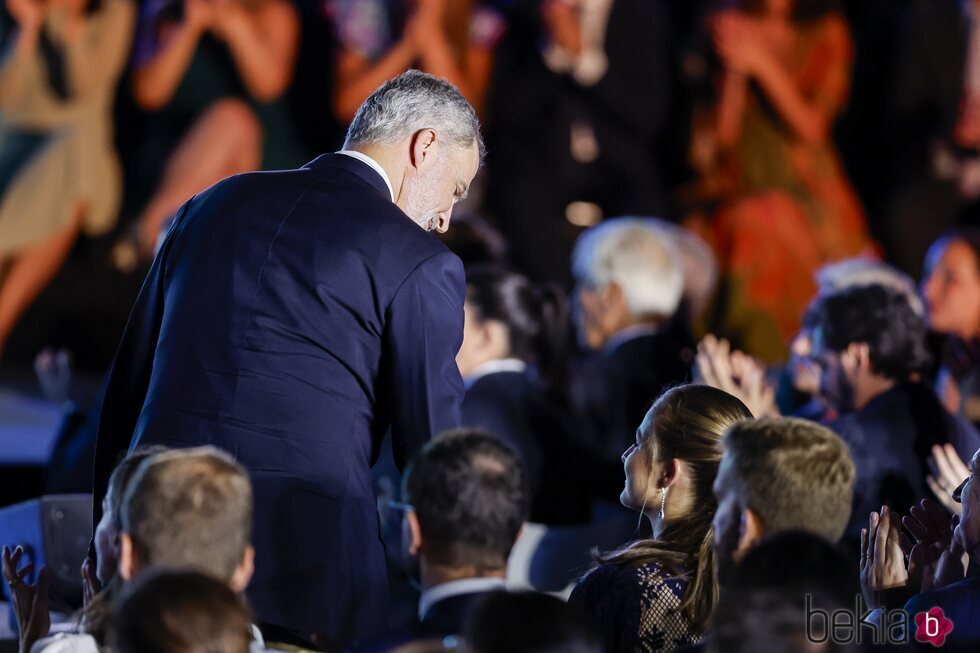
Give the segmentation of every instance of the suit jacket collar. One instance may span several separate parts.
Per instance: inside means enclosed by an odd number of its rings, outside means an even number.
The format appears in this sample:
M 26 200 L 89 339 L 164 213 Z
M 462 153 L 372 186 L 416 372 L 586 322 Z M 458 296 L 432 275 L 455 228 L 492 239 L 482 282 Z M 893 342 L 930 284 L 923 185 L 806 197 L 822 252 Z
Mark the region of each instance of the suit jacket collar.
M 391 201 L 391 191 L 383 178 L 368 164 L 358 159 L 346 155 L 335 153 L 327 153 L 318 157 L 304 166 L 304 168 L 318 170 L 330 167 L 341 168 L 355 174 L 374 189 L 386 200 Z

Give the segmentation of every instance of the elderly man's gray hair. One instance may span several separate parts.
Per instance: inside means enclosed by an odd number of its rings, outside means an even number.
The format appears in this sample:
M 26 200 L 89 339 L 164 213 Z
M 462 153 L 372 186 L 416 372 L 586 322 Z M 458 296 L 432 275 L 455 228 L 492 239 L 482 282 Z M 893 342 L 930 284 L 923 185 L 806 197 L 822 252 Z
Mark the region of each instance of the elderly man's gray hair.
M 613 281 L 622 289 L 629 311 L 634 317 L 653 316 L 670 317 L 677 309 L 684 291 L 684 280 L 681 264 L 673 243 L 643 218 L 616 218 L 602 223 L 583 232 L 576 243 L 572 259 L 573 274 L 577 281 L 593 288 L 602 288 Z
M 473 108 L 455 86 L 445 80 L 417 70 L 410 70 L 383 84 L 360 106 L 347 132 L 344 149 L 361 144 L 376 144 L 400 141 L 425 128 L 433 129 L 455 147 L 467 148 L 477 141 L 482 159 L 485 150 L 476 113 Z

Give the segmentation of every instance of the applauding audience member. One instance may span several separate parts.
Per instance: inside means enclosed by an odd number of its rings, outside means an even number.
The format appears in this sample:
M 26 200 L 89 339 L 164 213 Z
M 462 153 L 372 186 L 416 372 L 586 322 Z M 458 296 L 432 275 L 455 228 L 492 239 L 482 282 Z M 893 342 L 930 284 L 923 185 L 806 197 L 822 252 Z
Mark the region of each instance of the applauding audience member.
M 119 243 L 113 253 L 116 266 L 127 270 L 151 255 L 165 222 L 188 198 L 229 175 L 262 168 L 282 169 L 300 165 L 309 155 L 294 132 L 285 95 L 292 82 L 300 32 L 299 14 L 290 0 L 231 0 L 222 3 L 209 0 L 154 0 L 145 6 L 136 49 L 132 91 L 137 104 L 149 114 L 145 137 L 133 167 L 135 181 L 152 180 L 156 188 L 135 188 L 141 197 L 152 193 L 128 237 Z
M 753 416 L 738 399 L 709 386 L 689 385 L 668 390 L 647 414 L 636 433 L 636 440 L 623 455 L 626 483 L 621 495 L 622 504 L 645 515 L 652 527 L 653 539 L 637 541 L 617 551 L 598 556 L 599 566 L 587 575 L 574 590 L 569 601 L 582 606 L 597 624 L 609 653 L 625 653 L 640 650 L 668 653 L 696 642 L 703 636 L 716 601 L 712 522 L 717 506 L 712 490 L 721 456 L 721 438 L 727 428 Z
M 405 472 L 402 491 L 404 499 L 403 547 L 407 562 L 413 565 L 422 589 L 417 623 L 402 631 L 394 632 L 368 646 L 363 650 L 386 651 L 396 645 L 418 639 L 460 634 L 465 620 L 475 604 L 487 594 L 503 590 L 508 557 L 528 515 L 529 497 L 524 466 L 515 452 L 493 435 L 473 428 L 445 432 L 430 442 L 418 453 Z
M 251 627 L 251 616 L 241 597 L 226 584 L 206 575 L 192 571 L 166 571 L 162 572 L 149 572 L 135 581 L 123 592 L 114 615 L 114 641 L 111 649 L 117 653 L 249 653 L 252 640 Z
M 142 462 L 165 449 L 161 447 L 145 447 L 137 450 L 122 460 L 113 471 L 103 503 L 102 519 L 96 526 L 93 540 L 97 561 L 87 558 L 82 567 L 84 606 L 76 632 L 69 635 L 69 639 L 89 649 L 105 646 L 112 603 L 122 583 L 117 571 L 120 549 L 120 537 L 123 501 L 127 488 Z M 58 636 L 45 641 L 50 623 L 45 586 L 49 580 L 48 571 L 42 570 L 34 587 L 22 582 L 23 569 L 14 577 L 23 552 L 19 547 L 11 553 L 4 548 L 4 573 L 7 578 L 19 578 L 11 584 L 13 601 L 18 621 L 22 650 L 27 653 L 39 639 L 38 649 L 59 651 Z
M 226 454 L 210 446 L 156 454 L 142 463 L 126 487 L 121 514 L 117 573 L 124 584 L 151 567 L 189 568 L 203 572 L 225 583 L 236 593 L 242 593 L 252 576 L 254 552 L 251 545 L 252 497 L 251 484 L 245 470 Z M 99 646 L 92 636 L 84 633 L 57 637 L 35 644 L 32 653 L 97 653 Z M 4 574 L 10 579 L 19 562 L 19 555 L 9 556 L 4 553 Z M 253 652 L 264 650 L 261 638 L 253 641 Z
M 0 352 L 19 318 L 58 272 L 81 233 L 104 234 L 114 226 L 122 194 L 122 177 L 114 146 L 112 116 L 116 86 L 125 68 L 136 19 L 136 3 L 129 0 L 76 0 L 65 2 L 42 0 L 6 0 L 6 11 L 0 11 L 0 174 Z
M 340 49 L 336 61 L 334 111 L 342 122 L 349 122 L 363 101 L 382 83 L 413 67 L 445 79 L 458 88 L 479 113 L 482 108 L 490 79 L 494 48 L 506 30 L 504 19 L 487 0 L 325 0 L 323 4 L 327 15 L 333 23 Z
M 810 421 L 792 418 L 767 418 L 754 421 L 745 421 L 730 427 L 723 439 L 723 454 L 714 487 L 718 504 L 713 523 L 715 555 L 719 566 L 719 579 L 724 584 L 731 576 L 735 564 L 764 536 L 788 530 L 803 530 L 836 543 L 843 536 L 849 517 L 854 485 L 855 469 L 845 441 L 828 429 Z
M 933 445 L 951 443 L 965 460 L 980 446 L 980 437 L 970 424 L 946 411 L 930 388 L 916 379 L 928 360 L 925 344 L 925 322 L 913 310 L 903 293 L 878 285 L 855 287 L 821 298 L 813 309 L 812 324 L 813 358 L 821 369 L 821 393 L 842 417 L 827 425 L 848 442 L 857 470 L 854 507 L 847 537 L 856 541 L 863 521 L 869 512 L 883 505 L 907 506 L 926 492 L 927 461 Z

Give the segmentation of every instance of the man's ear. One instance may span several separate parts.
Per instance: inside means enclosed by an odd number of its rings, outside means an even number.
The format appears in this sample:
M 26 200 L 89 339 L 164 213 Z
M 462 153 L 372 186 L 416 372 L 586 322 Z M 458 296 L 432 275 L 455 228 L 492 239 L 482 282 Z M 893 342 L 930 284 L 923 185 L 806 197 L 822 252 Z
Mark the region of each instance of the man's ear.
M 245 550 L 242 559 L 234 571 L 229 583 L 229 585 L 234 592 L 239 594 L 244 592 L 248 585 L 254 572 L 254 565 L 255 549 L 249 544 Z
M 138 568 L 138 564 L 132 540 L 128 533 L 123 532 L 119 534 L 119 545 L 118 572 L 125 582 L 131 580 Z
M 741 526 L 738 545 L 734 555 L 736 561 L 738 561 L 760 540 L 765 536 L 765 527 L 761 517 L 750 508 L 747 508 L 742 511 L 741 520 Z
M 872 373 L 870 357 L 870 349 L 867 343 L 851 343 L 841 354 L 841 364 L 843 368 L 848 374 L 853 375 L 860 372 Z
M 411 540 L 407 551 L 414 556 L 419 555 L 423 548 L 423 541 L 419 522 L 416 514 L 414 510 L 410 510 L 405 514 L 411 536 Z
M 411 142 L 411 162 L 413 167 L 417 170 L 425 169 L 432 165 L 436 158 L 437 144 L 437 136 L 435 131 L 431 129 L 421 129 L 413 135 Z

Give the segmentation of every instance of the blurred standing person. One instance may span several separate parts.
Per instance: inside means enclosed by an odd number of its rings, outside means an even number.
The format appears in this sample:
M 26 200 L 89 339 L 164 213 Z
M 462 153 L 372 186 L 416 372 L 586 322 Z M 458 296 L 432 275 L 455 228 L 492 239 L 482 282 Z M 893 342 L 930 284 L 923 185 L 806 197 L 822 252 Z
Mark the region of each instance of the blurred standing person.
M 892 92 L 889 102 L 894 119 L 889 131 L 900 136 L 891 150 L 890 195 L 886 209 L 883 236 L 889 257 L 901 268 L 918 277 L 929 245 L 969 213 L 975 218 L 980 202 L 980 3 L 976 0 L 911 0 L 903 13 L 897 57 L 892 75 Z
M 583 229 L 613 215 L 661 215 L 665 208 L 662 177 L 655 153 L 669 113 L 670 74 L 667 15 L 660 0 L 518 0 L 511 9 L 507 34 L 497 52 L 487 114 L 490 142 L 487 204 L 511 244 L 514 261 L 532 280 L 570 283 L 568 264 L 574 242 Z
M 362 106 L 348 132 L 344 151 L 323 155 L 298 170 L 234 175 L 183 204 L 164 240 L 136 302 L 107 382 L 99 428 L 94 479 L 99 494 L 119 451 L 150 442 L 180 449 L 206 443 L 229 451 L 248 469 L 254 488 L 256 574 L 249 588 L 249 601 L 273 641 L 307 643 L 316 631 L 336 647 L 375 633 L 387 621 L 388 591 L 377 503 L 370 472 L 389 428 L 395 461 L 399 466 L 436 432 L 459 426 L 462 384 L 455 358 L 462 337 L 465 282 L 461 261 L 429 232 L 448 230 L 454 205 L 465 196 L 482 160 L 483 146 L 475 111 L 449 82 L 412 70 L 382 85 Z
M 0 351 L 19 317 L 58 271 L 80 233 L 100 234 L 110 229 L 116 220 L 121 191 L 121 174 L 113 143 L 112 106 L 116 86 L 129 53 L 136 11 L 130 0 L 8 0 L 7 7 L 15 25 L 0 25 L 0 41 L 5 45 L 0 53 Z
M 926 259 L 922 288 L 928 308 L 929 325 L 931 329 L 946 336 L 937 381 L 936 391 L 948 411 L 962 417 L 976 425 L 980 424 L 980 230 L 974 227 L 949 231 L 932 245 Z
M 493 50 L 506 29 L 503 17 L 485 0 L 325 0 L 324 9 L 334 25 L 341 48 L 336 61 L 334 109 L 338 118 L 345 123 L 350 121 L 359 105 L 379 84 L 413 67 L 448 80 L 456 86 L 480 114 L 484 103 L 493 61 Z
M 134 176 L 138 180 L 154 180 L 155 188 L 138 189 L 152 195 L 131 231 L 115 248 L 113 255 L 116 265 L 125 270 L 150 257 L 164 224 L 187 198 L 230 175 L 261 168 L 289 168 L 302 164 L 308 156 L 291 127 L 285 96 L 291 83 L 300 34 L 299 13 L 289 0 L 150 0 L 141 18 L 132 79 L 134 97 L 139 107 L 150 113 L 146 140 L 141 146 Z
M 832 139 L 832 128 L 848 97 L 853 48 L 848 26 L 832 0 L 743 0 L 736 9 L 722 11 L 711 19 L 713 42 L 723 68 L 710 137 L 712 154 L 704 160 L 705 176 L 713 182 L 721 203 L 708 227 L 724 273 L 715 330 L 730 337 L 746 352 L 773 361 L 785 359 L 787 345 L 815 291 L 813 273 L 823 264 L 860 253 L 870 247 L 862 208 L 842 170 Z

